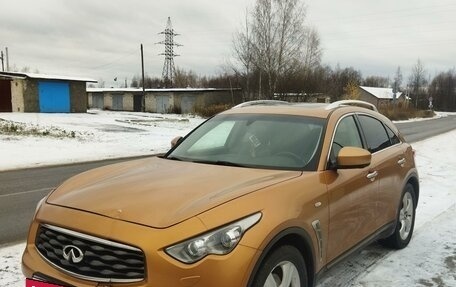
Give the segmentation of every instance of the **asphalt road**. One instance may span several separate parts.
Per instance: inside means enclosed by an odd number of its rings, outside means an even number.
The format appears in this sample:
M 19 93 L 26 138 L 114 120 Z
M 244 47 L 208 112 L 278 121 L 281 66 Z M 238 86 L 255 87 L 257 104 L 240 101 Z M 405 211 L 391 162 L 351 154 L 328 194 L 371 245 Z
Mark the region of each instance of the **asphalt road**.
M 37 203 L 54 188 L 70 177 L 90 169 L 127 160 L 129 159 L 117 159 L 113 160 L 108 160 L 76 164 L 45 167 L 0 172 L 0 245 L 17 241 L 21 241 L 25 239 L 27 234 L 29 224 L 34 214 Z
M 74 175 L 90 169 L 109 164 L 127 160 L 121 159 L 77 164 L 47 167 L 0 172 L 0 245 L 17 241 L 25 240 L 29 223 L 34 213 L 37 202 L 55 187 L 68 178 Z M 396 124 L 405 137 L 407 141 L 414 142 L 456 129 L 456 116 L 451 116 L 444 118 L 430 120 Z
M 404 136 L 407 141 L 412 143 L 418 141 L 440 134 L 456 129 L 456 115 L 446 117 L 437 119 L 412 122 L 398 123 L 396 125 Z

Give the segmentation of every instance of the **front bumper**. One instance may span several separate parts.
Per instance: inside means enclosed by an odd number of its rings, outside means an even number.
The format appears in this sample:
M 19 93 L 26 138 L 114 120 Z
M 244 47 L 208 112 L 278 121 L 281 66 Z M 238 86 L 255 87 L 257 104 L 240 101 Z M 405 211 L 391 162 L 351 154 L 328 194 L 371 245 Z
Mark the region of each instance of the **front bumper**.
M 127 287 L 152 286 L 167 287 L 180 286 L 219 287 L 246 286 L 251 271 L 256 260 L 259 256 L 259 251 L 255 249 L 240 244 L 229 254 L 222 256 L 211 255 L 196 263 L 188 265 L 177 261 L 167 255 L 163 250 L 168 246 L 208 230 L 199 219 L 193 218 L 168 228 L 162 229 L 156 229 L 107 217 L 70 209 L 46 204 L 40 210 L 31 225 L 27 244 L 22 259 L 22 269 L 25 276 L 31 279 L 34 274 L 42 274 L 69 285 L 85 287 L 94 286 L 123 286 Z M 94 236 L 118 242 L 139 248 L 144 252 L 146 264 L 145 269 L 145 277 L 143 281 L 132 283 L 102 283 L 79 279 L 49 264 L 38 252 L 35 246 L 35 237 L 40 223 L 50 224 Z

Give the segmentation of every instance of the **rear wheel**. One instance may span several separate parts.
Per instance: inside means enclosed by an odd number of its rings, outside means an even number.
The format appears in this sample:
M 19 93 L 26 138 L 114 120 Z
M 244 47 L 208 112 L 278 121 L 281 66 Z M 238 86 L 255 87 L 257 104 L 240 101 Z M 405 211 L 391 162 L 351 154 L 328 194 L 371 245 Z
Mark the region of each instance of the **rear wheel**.
M 266 257 L 254 279 L 252 287 L 307 287 L 307 275 L 305 263 L 303 258 L 301 255 L 299 250 L 292 246 L 281 246 Z
M 411 239 L 413 233 L 415 220 L 416 200 L 414 189 L 412 185 L 409 183 L 405 186 L 398 212 L 396 228 L 393 234 L 387 238 L 381 241 L 381 243 L 389 247 L 397 249 L 401 249 L 407 246 Z

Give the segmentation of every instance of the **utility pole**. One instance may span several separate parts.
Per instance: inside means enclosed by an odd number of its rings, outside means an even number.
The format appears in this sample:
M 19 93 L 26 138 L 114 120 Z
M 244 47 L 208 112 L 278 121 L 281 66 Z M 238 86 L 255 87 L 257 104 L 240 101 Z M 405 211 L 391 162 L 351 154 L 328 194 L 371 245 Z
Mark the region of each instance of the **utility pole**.
M 4 68 L 4 60 L 3 51 L 0 51 L 0 57 L 2 65 L 2 71 L 4 72 L 5 71 Z
M 144 62 L 143 49 L 143 45 L 142 43 L 140 47 L 141 49 L 141 56 L 142 74 L 142 87 L 143 91 L 142 104 L 141 108 L 142 112 L 145 112 L 145 95 L 146 97 L 145 90 L 145 84 L 144 67 Z
M 175 74 L 174 57 L 180 56 L 174 53 L 174 46 L 183 46 L 174 42 L 174 37 L 180 34 L 175 33 L 173 29 L 170 17 L 168 17 L 166 29 L 158 34 L 165 34 L 165 40 L 156 44 L 161 44 L 165 45 L 165 52 L 160 54 L 165 56 L 165 60 L 162 73 L 162 77 L 164 82 L 165 88 L 173 87 L 173 82 Z
M 5 47 L 6 57 L 6 71 L 10 71 L 9 62 L 9 58 L 8 47 Z

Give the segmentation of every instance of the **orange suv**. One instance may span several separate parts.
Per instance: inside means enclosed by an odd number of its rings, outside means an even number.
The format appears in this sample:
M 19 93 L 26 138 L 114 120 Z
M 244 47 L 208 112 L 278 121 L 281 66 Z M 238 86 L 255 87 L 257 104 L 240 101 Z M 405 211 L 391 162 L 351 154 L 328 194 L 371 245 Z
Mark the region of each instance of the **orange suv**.
M 169 152 L 164 155 L 106 166 L 83 173 L 67 180 L 39 203 L 32 223 L 22 261 L 23 273 L 30 278 L 67 286 L 155 286 L 164 287 L 195 286 L 215 287 L 262 286 L 315 286 L 318 275 L 350 253 L 375 240 L 394 248 L 404 248 L 411 239 L 419 193 L 419 182 L 412 149 L 393 124 L 368 103 L 357 101 L 342 101 L 329 104 L 307 104 L 295 105 L 273 101 L 259 101 L 245 103 L 212 117 L 183 138 L 177 140 Z

